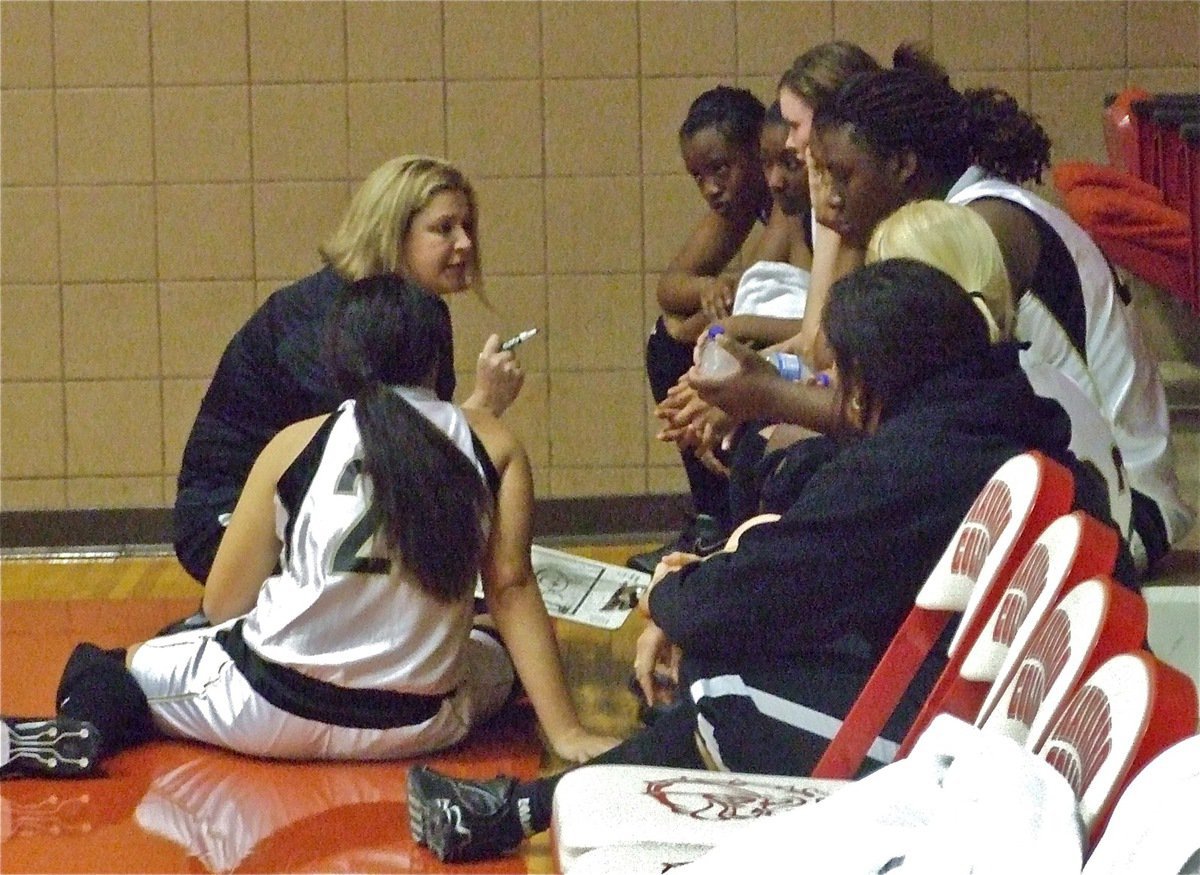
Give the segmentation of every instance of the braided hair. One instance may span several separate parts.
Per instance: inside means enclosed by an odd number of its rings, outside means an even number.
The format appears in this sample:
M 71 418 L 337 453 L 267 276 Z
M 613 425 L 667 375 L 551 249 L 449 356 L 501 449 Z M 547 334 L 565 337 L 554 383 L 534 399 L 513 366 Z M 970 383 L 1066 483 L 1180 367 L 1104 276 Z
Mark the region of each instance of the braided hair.
M 860 74 L 850 79 L 831 100 L 817 108 L 813 127 L 819 130 L 848 125 L 856 142 L 883 158 L 911 150 L 921 161 L 936 168 L 943 175 L 957 179 L 970 165 L 978 165 L 990 174 L 1018 184 L 1031 180 L 1040 181 L 1050 162 L 1050 140 L 1033 115 L 1021 109 L 1013 97 L 1001 89 L 990 87 L 957 91 L 951 84 L 945 70 L 914 45 L 903 45 L 895 51 L 893 69 Z

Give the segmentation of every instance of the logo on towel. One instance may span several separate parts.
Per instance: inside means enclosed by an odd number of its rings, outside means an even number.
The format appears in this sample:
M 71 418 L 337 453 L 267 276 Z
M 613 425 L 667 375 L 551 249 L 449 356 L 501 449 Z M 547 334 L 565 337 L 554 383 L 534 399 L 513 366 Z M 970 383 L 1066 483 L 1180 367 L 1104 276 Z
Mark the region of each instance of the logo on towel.
M 727 777 L 715 773 L 710 777 L 679 777 L 646 782 L 645 792 L 674 813 L 700 820 L 720 821 L 758 818 L 775 814 L 821 800 L 828 795 L 827 791 L 814 787 L 780 786 L 741 778 Z

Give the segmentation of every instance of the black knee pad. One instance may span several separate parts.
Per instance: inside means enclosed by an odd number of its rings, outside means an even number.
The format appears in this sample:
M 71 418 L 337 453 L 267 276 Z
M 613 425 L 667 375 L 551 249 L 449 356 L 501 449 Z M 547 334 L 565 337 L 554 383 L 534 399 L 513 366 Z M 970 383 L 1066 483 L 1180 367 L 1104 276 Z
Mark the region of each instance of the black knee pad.
M 56 695 L 57 714 L 91 722 L 101 734 L 100 756 L 106 756 L 156 737 L 158 733 L 153 724 L 146 696 L 124 664 L 126 650 L 122 649 L 105 650 L 87 642 L 77 646 L 67 661 Z

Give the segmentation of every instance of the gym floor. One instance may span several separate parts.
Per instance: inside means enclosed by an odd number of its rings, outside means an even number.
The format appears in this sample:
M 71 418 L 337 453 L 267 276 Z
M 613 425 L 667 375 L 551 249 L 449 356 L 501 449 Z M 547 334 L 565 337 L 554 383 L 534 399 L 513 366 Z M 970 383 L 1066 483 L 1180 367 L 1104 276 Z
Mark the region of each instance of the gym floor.
M 0 784 L 0 859 L 4 873 L 93 872 L 554 872 L 548 835 L 537 836 L 509 858 L 484 864 L 446 866 L 409 839 L 405 799 L 407 762 L 346 764 L 268 762 L 191 743 L 164 740 L 117 755 L 106 762 L 103 776 L 80 780 L 10 779 Z M 150 551 L 145 556 L 101 552 L 2 558 L 0 567 L 0 708 L 6 716 L 51 714 L 59 674 L 72 647 L 83 639 L 111 648 L 142 640 L 166 623 L 195 610 L 202 591 L 169 556 Z M 633 614 L 620 629 L 612 631 L 556 620 L 567 675 L 584 723 L 594 730 L 624 736 L 636 727 L 636 702 L 625 687 L 641 622 Z M 485 778 L 501 772 L 527 778 L 564 767 L 543 750 L 530 709 L 515 704 L 458 748 L 427 760 L 448 772 Z M 654 544 L 632 543 L 555 547 L 616 564 Z

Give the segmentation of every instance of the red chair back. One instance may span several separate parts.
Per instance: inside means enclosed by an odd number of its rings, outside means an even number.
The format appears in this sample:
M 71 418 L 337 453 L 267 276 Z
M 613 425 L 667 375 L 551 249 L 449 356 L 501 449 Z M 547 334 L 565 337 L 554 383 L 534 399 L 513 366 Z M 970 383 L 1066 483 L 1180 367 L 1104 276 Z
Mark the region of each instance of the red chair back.
M 1003 464 L 983 488 L 920 591 L 915 603 L 812 773 L 813 778 L 852 778 L 953 615 L 965 610 L 974 597 L 983 611 L 990 611 L 994 602 L 972 595 L 977 588 L 994 589 L 997 597 L 1030 547 L 1051 521 L 1069 510 L 1075 490 L 1071 471 L 1040 453 L 1028 451 Z

